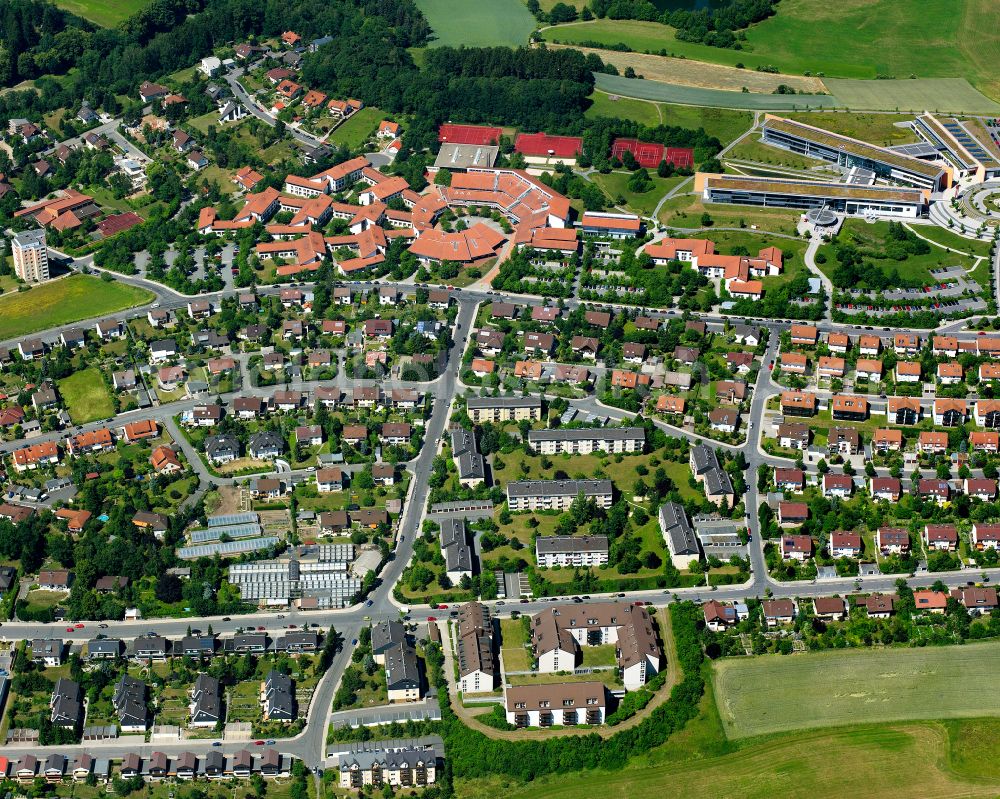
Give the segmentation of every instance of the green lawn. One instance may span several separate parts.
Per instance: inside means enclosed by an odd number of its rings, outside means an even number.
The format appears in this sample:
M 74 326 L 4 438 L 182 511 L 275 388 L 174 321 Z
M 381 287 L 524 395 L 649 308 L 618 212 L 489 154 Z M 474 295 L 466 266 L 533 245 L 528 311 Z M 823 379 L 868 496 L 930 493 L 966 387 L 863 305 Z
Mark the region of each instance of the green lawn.
M 627 185 L 632 173 L 620 172 L 615 172 L 607 174 L 593 173 L 592 180 L 601 187 L 612 203 L 620 196 L 625 197 L 625 205 L 631 210 L 643 216 L 651 215 L 659 201 L 667 191 L 685 180 L 683 177 L 659 178 L 653 169 L 650 173 L 653 186 L 650 190 L 639 194 L 631 192 Z
M 664 124 L 692 129 L 703 128 L 709 135 L 717 137 L 723 144 L 727 144 L 749 129 L 752 125 L 753 120 L 751 112 L 721 108 L 713 108 L 683 105 L 663 104 L 660 107 L 664 117 Z
M 913 119 L 913 114 L 874 113 L 834 111 L 813 111 L 811 112 L 790 112 L 784 116 L 837 133 L 859 139 L 881 146 L 890 146 L 918 141 L 917 135 L 909 125 L 901 126 L 896 123 L 910 123 Z
M 791 152 L 765 144 L 757 137 L 756 133 L 744 139 L 726 153 L 726 158 L 731 159 L 748 161 L 775 166 L 780 166 L 794 169 L 807 170 L 825 163 L 821 160 Z
M 501 653 L 505 671 L 522 671 L 530 669 L 531 665 L 529 650 L 524 646 L 529 642 L 520 619 L 501 618 L 500 622 L 501 634 Z
M 82 17 L 103 27 L 113 27 L 123 20 L 137 12 L 147 5 L 147 0 L 116 0 L 112 2 L 105 0 L 57 0 L 56 5 L 78 16 Z
M 114 281 L 106 282 L 92 276 L 72 275 L 65 278 L 38 285 L 25 292 L 11 293 L 0 296 L 0 340 L 12 338 L 88 318 L 100 316 L 147 303 L 153 299 L 153 295 L 146 290 Z
M 430 24 L 436 38 L 430 46 L 461 46 L 476 47 L 526 44 L 529 34 L 535 29 L 536 21 L 521 0 L 493 0 L 486 2 L 479 0 L 417 0 L 417 5 Z
M 660 221 L 669 226 L 685 228 L 701 228 L 701 217 L 704 212 L 708 212 L 716 227 L 728 226 L 741 227 L 756 225 L 759 230 L 795 235 L 799 214 L 791 209 L 745 207 L 721 204 L 706 204 L 702 202 L 700 195 L 685 193 L 677 195 L 666 202 L 659 215 Z
M 114 403 L 97 368 L 90 368 L 78 372 L 58 382 L 58 390 L 74 423 L 82 424 L 114 415 Z
M 850 724 L 862 719 L 873 722 L 1000 715 L 1000 697 L 989 691 L 968 690 L 970 686 L 980 685 L 992 675 L 996 658 L 1000 653 L 1000 643 L 990 642 L 962 646 L 807 653 L 790 657 L 765 656 L 716 662 L 714 681 L 718 708 L 726 732 L 732 739 L 800 729 Z
M 828 260 L 819 267 L 829 276 L 837 266 L 836 253 L 839 243 L 852 243 L 887 275 L 895 270 L 901 278 L 930 283 L 935 281 L 928 270 L 959 265 L 967 270 L 972 268 L 975 260 L 970 256 L 960 255 L 932 245 L 929 253 L 921 255 L 912 255 L 901 261 L 888 258 L 878 258 L 888 237 L 889 223 L 882 221 L 871 223 L 855 218 L 846 219 L 835 243 L 825 244 L 819 248 Z M 923 226 L 918 230 L 923 233 Z
M 987 257 L 989 254 L 991 246 L 990 242 L 970 239 L 959 235 L 946 228 L 939 227 L 935 225 L 911 225 L 911 229 L 920 236 L 949 248 L 961 251 L 970 255 Z
M 658 111 L 658 104 L 652 102 L 615 96 L 612 100 L 612 95 L 596 90 L 590 97 L 592 104 L 585 113 L 588 118 L 607 117 L 619 118 L 632 120 L 648 127 L 654 127 L 660 123 L 660 115 Z
M 692 129 L 703 128 L 709 135 L 717 137 L 723 144 L 729 143 L 752 126 L 752 116 L 749 112 L 722 108 L 716 108 L 659 103 L 614 95 L 596 89 L 590 97 L 592 104 L 585 113 L 588 118 L 613 117 L 632 120 L 651 128 L 661 124 Z
M 352 149 L 356 149 L 370 136 L 384 116 L 383 112 L 375 107 L 366 107 L 354 114 L 329 135 L 329 142 L 342 146 L 346 146 Z
M 773 737 L 760 742 L 739 746 L 725 740 L 710 721 L 698 718 L 665 744 L 633 759 L 618 771 L 578 771 L 542 777 L 522 786 L 502 777 L 456 783 L 460 799 L 534 799 L 575 799 L 584 795 L 612 799 L 661 799 L 665 796 L 682 796 L 686 799 L 717 799 L 724 796 L 745 799 L 843 799 L 848 796 L 908 799 L 917 795 L 926 799 L 995 796 L 1000 789 L 1000 767 L 985 741 L 994 740 L 1000 728 L 995 720 L 900 724 L 819 731 Z
M 581 647 L 582 660 L 581 667 L 615 666 L 616 662 L 616 644 L 608 644 L 597 646 L 585 646 Z

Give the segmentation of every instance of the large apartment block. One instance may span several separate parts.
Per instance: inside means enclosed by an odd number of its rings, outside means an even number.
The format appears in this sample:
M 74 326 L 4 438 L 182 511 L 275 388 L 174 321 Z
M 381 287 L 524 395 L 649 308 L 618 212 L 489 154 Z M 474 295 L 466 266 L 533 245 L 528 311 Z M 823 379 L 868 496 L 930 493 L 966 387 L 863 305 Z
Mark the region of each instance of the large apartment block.
M 568 509 L 576 498 L 581 495 L 586 500 L 594 500 L 599 508 L 608 508 L 612 505 L 613 491 L 611 481 L 606 479 L 600 480 L 557 480 L 513 481 L 507 484 L 507 494 L 508 506 L 511 511 L 562 510 Z
M 15 274 L 21 279 L 28 283 L 46 282 L 50 276 L 48 258 L 48 252 L 45 229 L 40 229 L 18 232 L 12 239 L 12 250 Z
M 537 536 L 536 541 L 536 562 L 539 567 L 570 566 L 588 567 L 606 565 L 608 561 L 608 537 L 603 535 L 593 536 Z
M 342 789 L 360 789 L 366 786 L 382 786 L 386 785 L 400 787 L 432 785 L 436 782 L 437 755 L 433 750 L 405 747 L 405 748 L 370 751 L 360 750 L 339 757 L 339 784 Z
M 614 602 L 580 605 L 562 605 L 545 610 L 533 617 L 531 627 L 532 643 L 540 672 L 551 673 L 576 669 L 580 647 L 615 644 L 617 664 L 627 690 L 635 690 L 641 687 L 660 670 L 662 654 L 648 613 L 644 607 Z
M 497 673 L 493 624 L 488 607 L 478 602 L 470 602 L 460 607 L 456 630 L 456 657 L 459 673 L 459 687 L 463 694 L 490 692 L 495 686 Z
M 505 687 L 505 709 L 507 722 L 518 727 L 550 727 L 557 724 L 566 726 L 577 725 L 603 725 L 607 712 L 607 690 L 602 682 L 592 682 L 564 683 L 541 685 L 509 686 Z
M 644 428 L 639 427 L 627 427 L 629 428 L 560 429 L 532 430 L 528 431 L 528 444 L 539 454 L 590 454 L 594 452 L 623 453 L 642 452 L 645 440 Z
M 473 423 L 531 420 L 537 420 L 541 418 L 541 410 L 542 406 L 540 397 L 472 397 L 467 400 L 467 411 Z

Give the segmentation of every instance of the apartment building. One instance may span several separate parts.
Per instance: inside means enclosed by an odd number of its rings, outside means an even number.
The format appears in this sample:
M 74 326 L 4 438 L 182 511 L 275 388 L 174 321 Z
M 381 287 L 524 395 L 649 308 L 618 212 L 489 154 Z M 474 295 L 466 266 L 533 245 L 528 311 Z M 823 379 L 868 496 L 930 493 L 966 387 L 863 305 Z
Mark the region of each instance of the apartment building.
M 536 538 L 536 562 L 539 567 L 550 568 L 556 566 L 577 566 L 584 567 L 604 565 L 608 563 L 608 538 L 602 534 L 594 536 L 540 536 Z
M 616 659 L 626 690 L 635 690 L 645 684 L 661 667 L 662 654 L 648 613 L 644 607 L 625 603 L 610 602 L 581 605 L 562 605 L 542 611 L 533 618 L 531 624 L 531 639 L 540 672 L 549 673 L 574 670 L 581 647 L 613 644 L 616 648 Z
M 613 488 L 610 480 L 555 480 L 513 481 L 507 484 L 507 498 L 509 509 L 514 512 L 532 510 L 567 510 L 577 497 L 581 496 L 586 500 L 594 500 L 599 508 L 610 508 L 613 498 Z
M 467 400 L 467 411 L 473 423 L 531 420 L 537 420 L 541 418 L 542 405 L 540 397 L 472 397 Z
M 530 430 L 528 434 L 528 444 L 539 454 L 590 454 L 594 452 L 621 453 L 642 452 L 645 441 L 645 430 L 639 426 L 626 428 L 562 429 Z

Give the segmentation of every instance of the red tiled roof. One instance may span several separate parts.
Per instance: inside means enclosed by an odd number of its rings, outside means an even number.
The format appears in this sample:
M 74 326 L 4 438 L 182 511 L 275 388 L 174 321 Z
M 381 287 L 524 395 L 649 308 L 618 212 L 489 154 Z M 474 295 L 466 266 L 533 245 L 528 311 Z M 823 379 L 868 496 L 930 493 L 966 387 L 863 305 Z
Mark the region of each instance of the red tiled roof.
M 107 237 L 129 229 L 134 226 L 140 224 L 144 221 L 139 215 L 131 211 L 123 213 L 109 216 L 97 224 L 102 234 Z

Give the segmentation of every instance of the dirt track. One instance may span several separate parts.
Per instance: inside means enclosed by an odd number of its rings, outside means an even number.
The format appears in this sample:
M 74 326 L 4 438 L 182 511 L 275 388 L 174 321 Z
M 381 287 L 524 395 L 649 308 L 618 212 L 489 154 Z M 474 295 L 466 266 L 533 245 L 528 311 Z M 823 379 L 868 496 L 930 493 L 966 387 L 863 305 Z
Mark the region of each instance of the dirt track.
M 771 94 L 781 83 L 794 88 L 796 92 L 810 94 L 827 93 L 827 89 L 819 78 L 767 73 L 677 58 L 583 47 L 546 43 L 547 48 L 570 47 L 586 53 L 595 53 L 606 63 L 613 64 L 622 73 L 629 67 L 647 79 L 667 82 L 685 86 L 733 91 L 741 91 L 744 86 L 752 93 Z

